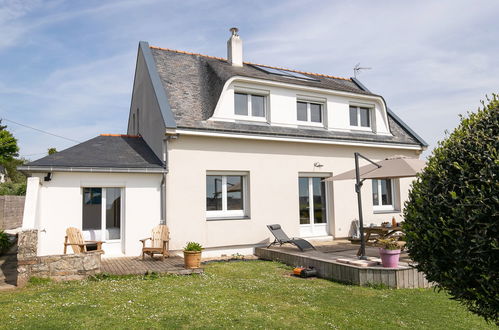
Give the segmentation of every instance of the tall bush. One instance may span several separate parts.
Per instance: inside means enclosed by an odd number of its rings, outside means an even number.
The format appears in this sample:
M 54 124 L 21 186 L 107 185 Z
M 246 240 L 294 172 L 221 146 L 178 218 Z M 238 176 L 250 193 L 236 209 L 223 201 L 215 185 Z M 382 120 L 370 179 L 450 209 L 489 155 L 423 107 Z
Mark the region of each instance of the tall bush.
M 404 226 L 409 254 L 418 264 L 417 268 L 426 274 L 427 279 L 436 283 L 438 288 L 446 290 L 455 299 L 466 305 L 469 310 L 482 316 L 487 320 L 498 323 L 499 297 L 499 164 L 498 156 L 499 146 L 499 100 L 496 94 L 482 109 L 461 118 L 460 124 L 432 153 L 423 172 L 418 175 L 405 206 L 405 222 Z
M 2 183 L 0 185 L 0 195 L 13 195 L 22 196 L 26 195 L 26 191 L 27 187 L 26 183 L 16 183 L 9 181 L 8 182 Z

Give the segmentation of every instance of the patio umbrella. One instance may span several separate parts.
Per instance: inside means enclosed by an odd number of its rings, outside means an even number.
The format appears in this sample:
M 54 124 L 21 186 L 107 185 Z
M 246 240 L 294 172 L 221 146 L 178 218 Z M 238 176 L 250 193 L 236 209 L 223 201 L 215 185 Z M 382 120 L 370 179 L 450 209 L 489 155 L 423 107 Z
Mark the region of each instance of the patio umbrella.
M 359 168 L 360 179 L 370 179 L 393 178 L 413 177 L 424 168 L 426 162 L 423 160 L 413 158 L 409 158 L 401 156 L 395 156 L 375 163 L 382 167 L 380 167 L 370 164 L 363 166 Z M 332 181 L 356 179 L 356 170 L 354 169 L 328 178 L 323 181 Z
M 425 167 L 425 161 L 412 158 L 408 158 L 401 156 L 397 156 L 377 162 L 377 163 L 356 152 L 354 153 L 355 159 L 355 169 L 343 173 L 335 176 L 330 177 L 324 180 L 325 181 L 347 180 L 352 179 L 356 179 L 355 189 L 357 194 L 359 218 L 359 224 L 361 243 L 361 251 L 360 258 L 365 260 L 365 247 L 363 221 L 361 193 L 361 188 L 365 179 L 398 178 L 413 177 Z M 359 167 L 359 158 L 362 158 L 370 162 L 371 164 Z

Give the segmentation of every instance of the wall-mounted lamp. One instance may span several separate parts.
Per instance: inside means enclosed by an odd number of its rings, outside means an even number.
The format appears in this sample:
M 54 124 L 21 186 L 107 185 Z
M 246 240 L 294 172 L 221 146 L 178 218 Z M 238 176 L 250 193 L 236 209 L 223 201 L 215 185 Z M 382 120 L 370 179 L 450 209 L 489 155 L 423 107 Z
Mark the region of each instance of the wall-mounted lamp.
M 50 172 L 49 171 L 45 177 L 44 176 L 44 181 L 51 181 L 52 179 L 52 173 Z
M 316 167 L 320 168 L 324 166 L 325 165 L 320 164 L 319 162 L 315 162 L 315 163 L 313 164 L 315 168 Z

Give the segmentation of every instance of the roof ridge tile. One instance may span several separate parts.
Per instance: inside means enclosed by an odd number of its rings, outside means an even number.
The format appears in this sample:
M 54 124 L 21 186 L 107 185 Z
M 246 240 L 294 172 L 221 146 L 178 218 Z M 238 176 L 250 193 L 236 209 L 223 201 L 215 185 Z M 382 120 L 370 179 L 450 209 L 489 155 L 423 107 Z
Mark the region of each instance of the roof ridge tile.
M 109 137 L 124 137 L 135 138 L 139 138 L 142 136 L 138 135 L 134 135 L 122 134 L 100 134 L 100 136 Z
M 263 64 L 259 64 L 251 62 L 243 62 L 244 64 L 260 66 L 281 70 L 299 73 L 304 74 L 324 77 L 328 78 L 344 80 L 351 81 L 351 78 L 347 78 L 329 75 L 304 71 L 273 66 Z M 202 54 L 172 49 L 159 47 L 155 46 L 150 46 L 151 49 L 155 49 L 160 50 L 173 52 L 183 54 L 198 56 L 225 61 L 226 61 L 226 58 L 219 57 Z

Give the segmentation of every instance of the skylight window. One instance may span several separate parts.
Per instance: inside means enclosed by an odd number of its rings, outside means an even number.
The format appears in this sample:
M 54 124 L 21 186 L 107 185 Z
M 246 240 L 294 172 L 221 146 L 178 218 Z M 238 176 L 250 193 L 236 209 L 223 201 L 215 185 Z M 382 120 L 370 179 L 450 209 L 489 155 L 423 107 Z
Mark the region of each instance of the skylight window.
M 318 79 L 296 72 L 267 67 L 256 65 L 252 65 L 255 67 L 267 73 L 288 77 L 299 79 L 309 80 L 314 81 L 318 81 Z

